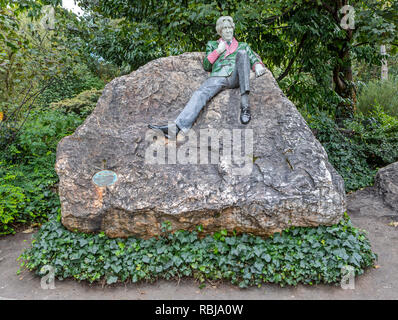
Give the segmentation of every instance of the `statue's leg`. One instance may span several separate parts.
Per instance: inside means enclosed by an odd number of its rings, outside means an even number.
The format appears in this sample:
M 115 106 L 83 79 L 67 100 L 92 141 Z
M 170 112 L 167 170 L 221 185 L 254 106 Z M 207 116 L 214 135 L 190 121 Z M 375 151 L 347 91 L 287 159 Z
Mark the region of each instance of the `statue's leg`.
M 244 50 L 238 50 L 236 57 L 235 69 L 229 79 L 229 88 L 237 88 L 239 85 L 240 89 L 241 95 L 248 94 L 250 91 L 250 61 L 247 52 Z
M 241 97 L 241 109 L 240 120 L 242 124 L 246 124 L 250 121 L 251 117 L 249 104 L 250 82 L 250 61 L 247 52 L 244 50 L 239 50 L 236 56 L 236 60 L 235 69 L 231 76 L 228 79 L 229 84 L 228 88 L 235 88 L 240 87 Z
M 225 77 L 209 77 L 194 93 L 184 108 L 175 121 L 176 125 L 186 134 L 192 126 L 197 117 L 202 109 L 207 103 L 207 102 L 223 89 L 227 87 L 228 83 Z

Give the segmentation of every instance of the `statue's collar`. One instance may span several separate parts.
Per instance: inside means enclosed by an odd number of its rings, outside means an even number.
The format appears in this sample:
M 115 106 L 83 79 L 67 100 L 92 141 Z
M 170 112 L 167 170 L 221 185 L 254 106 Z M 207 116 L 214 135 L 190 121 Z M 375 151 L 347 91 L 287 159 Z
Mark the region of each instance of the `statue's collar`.
M 227 51 L 224 57 L 228 56 L 229 55 L 235 51 L 238 47 L 238 41 L 234 38 L 233 38 L 231 43 L 228 47 L 228 43 L 227 46 L 226 52 Z M 223 41 L 225 41 L 221 38 L 217 40 L 218 42 Z

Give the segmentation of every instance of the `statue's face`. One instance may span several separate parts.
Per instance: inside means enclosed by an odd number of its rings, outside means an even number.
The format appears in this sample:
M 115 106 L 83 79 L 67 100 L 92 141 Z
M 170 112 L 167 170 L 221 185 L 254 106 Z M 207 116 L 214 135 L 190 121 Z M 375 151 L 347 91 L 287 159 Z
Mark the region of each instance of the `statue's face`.
M 231 41 L 233 38 L 233 34 L 234 30 L 232 26 L 229 22 L 226 22 L 223 27 L 221 31 L 221 35 L 223 40 L 226 41 Z

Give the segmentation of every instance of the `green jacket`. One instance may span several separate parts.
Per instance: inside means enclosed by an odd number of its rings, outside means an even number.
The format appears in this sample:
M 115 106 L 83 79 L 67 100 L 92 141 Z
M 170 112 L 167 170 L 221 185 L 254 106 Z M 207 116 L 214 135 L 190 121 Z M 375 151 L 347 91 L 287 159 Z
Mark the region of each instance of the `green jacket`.
M 213 52 L 218 46 L 220 40 L 216 41 L 208 41 L 206 48 L 206 54 L 203 62 L 203 66 L 206 71 L 211 71 L 210 76 L 222 76 L 226 77 L 232 74 L 235 68 L 235 61 L 238 50 L 245 50 L 248 54 L 251 68 L 254 70 L 254 65 L 258 63 L 263 64 L 259 56 L 251 49 L 247 43 L 243 42 L 237 42 L 235 38 L 234 38 L 230 46 L 231 53 L 226 50 L 219 56 Z M 218 56 L 217 60 L 212 64 L 209 60 L 213 59 Z

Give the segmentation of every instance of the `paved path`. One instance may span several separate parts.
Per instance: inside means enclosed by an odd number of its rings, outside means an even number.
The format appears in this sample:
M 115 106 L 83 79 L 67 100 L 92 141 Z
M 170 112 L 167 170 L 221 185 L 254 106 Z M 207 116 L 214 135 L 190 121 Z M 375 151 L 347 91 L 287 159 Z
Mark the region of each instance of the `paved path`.
M 383 205 L 379 198 L 374 195 L 369 187 L 349 196 L 348 207 L 353 224 L 361 229 L 367 230 L 374 251 L 379 255 L 378 268 L 369 270 L 364 274 L 355 278 L 355 290 L 344 290 L 338 286 L 331 286 L 325 285 L 288 287 L 282 288 L 277 285 L 266 285 L 261 288 L 240 289 L 227 283 L 218 284 L 214 286 L 209 284 L 203 289 L 199 289 L 194 280 L 182 280 L 178 283 L 174 281 L 159 281 L 153 284 L 119 284 L 103 287 L 98 284 L 81 283 L 71 280 L 61 281 L 55 280 L 55 290 L 42 290 L 40 284 L 40 279 L 31 272 L 25 272 L 20 275 L 16 274 L 19 264 L 16 260 L 25 248 L 29 246 L 32 234 L 19 233 L 15 235 L 0 238 L 0 300 L 7 299 L 149 299 L 207 299 L 211 300 L 218 299 L 243 300 L 248 299 L 315 299 L 398 299 L 398 228 L 388 225 L 393 221 L 398 221 L 398 212 L 394 212 Z

